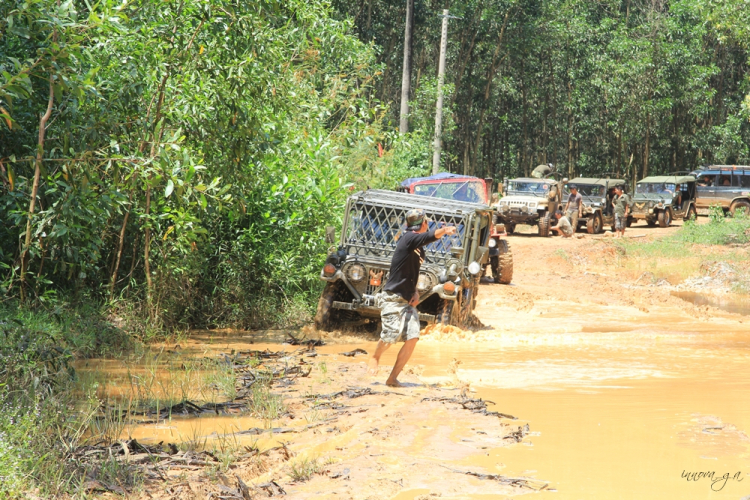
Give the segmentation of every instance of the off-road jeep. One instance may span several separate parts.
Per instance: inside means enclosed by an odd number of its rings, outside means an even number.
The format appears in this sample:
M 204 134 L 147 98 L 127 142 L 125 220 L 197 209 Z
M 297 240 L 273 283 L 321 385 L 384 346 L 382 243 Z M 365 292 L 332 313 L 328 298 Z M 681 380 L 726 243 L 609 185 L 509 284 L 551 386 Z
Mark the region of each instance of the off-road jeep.
M 614 226 L 614 210 L 612 204 L 614 195 L 613 191 L 615 187 L 620 186 L 626 191 L 626 181 L 621 179 L 599 178 L 588 178 L 580 177 L 572 180 L 564 187 L 564 200 L 570 195 L 569 186 L 573 185 L 578 188 L 578 193 L 582 195 L 583 209 L 578 220 L 578 226 L 585 226 L 589 234 L 597 234 L 602 232 L 605 225 Z
M 646 177 L 637 183 L 632 202 L 631 216 L 636 220 L 645 219 L 650 226 L 654 226 L 658 223 L 660 227 L 668 227 L 674 218 L 691 219 L 696 216 L 695 200 L 696 196 L 696 180 L 694 176 L 680 175 Z
M 489 206 L 380 190 L 369 190 L 355 193 L 348 199 L 338 246 L 331 248 L 319 278 L 327 282 L 319 300 L 315 321 L 317 329 L 328 330 L 348 324 L 379 324 L 381 312 L 376 303 L 376 295 L 382 291 L 389 278 L 390 263 L 398 241 L 405 229 L 405 215 L 411 209 L 423 209 L 430 220 L 430 229 L 446 225 L 455 225 L 458 234 L 447 236 L 426 246 L 426 259 L 422 266 L 418 283 L 420 320 L 429 323 L 435 322 L 459 326 L 466 325 L 474 308 L 482 268 L 489 260 L 489 248 L 492 214 L 492 210 Z M 329 241 L 333 244 L 333 228 L 328 228 Z
M 557 220 L 553 215 L 562 200 L 561 182 L 556 180 L 550 176 L 541 178 L 519 178 L 505 182 L 505 195 L 500 201 L 497 216 L 498 222 L 503 223 L 508 234 L 512 234 L 518 224 L 524 224 L 538 227 L 538 235 L 543 236 L 549 236 L 551 227 L 557 224 Z
M 468 201 L 489 205 L 491 197 L 492 179 L 483 179 L 475 177 L 448 173 L 440 173 L 432 176 L 426 177 L 409 178 L 403 181 L 399 189 L 402 192 L 407 192 L 428 197 L 448 199 L 464 202 Z M 503 237 L 507 236 L 504 224 L 492 224 L 490 239 L 487 244 L 490 249 L 490 258 L 488 263 L 485 267 L 485 274 L 488 267 L 492 270 L 494 282 L 504 284 L 508 284 L 512 281 L 513 269 L 512 255 L 508 241 Z

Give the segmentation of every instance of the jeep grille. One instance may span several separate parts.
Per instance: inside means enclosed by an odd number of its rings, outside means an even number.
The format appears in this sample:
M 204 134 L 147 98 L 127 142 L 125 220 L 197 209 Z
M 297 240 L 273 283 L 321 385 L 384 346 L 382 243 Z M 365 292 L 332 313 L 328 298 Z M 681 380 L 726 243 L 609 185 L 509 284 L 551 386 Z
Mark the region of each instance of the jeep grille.
M 355 202 L 350 205 L 350 211 L 348 215 L 348 224 L 344 232 L 344 244 L 349 255 L 355 255 L 365 257 L 379 257 L 385 259 L 389 262 L 398 241 L 405 229 L 405 216 L 408 208 L 385 206 L 362 202 Z M 447 236 L 425 247 L 427 263 L 444 264 L 447 259 L 451 258 L 450 249 L 454 246 L 461 246 L 464 240 L 466 224 L 470 219 L 470 212 L 462 215 L 439 212 L 428 208 L 424 211 L 430 220 L 429 229 L 436 229 L 445 225 L 453 225 L 457 227 L 457 235 Z

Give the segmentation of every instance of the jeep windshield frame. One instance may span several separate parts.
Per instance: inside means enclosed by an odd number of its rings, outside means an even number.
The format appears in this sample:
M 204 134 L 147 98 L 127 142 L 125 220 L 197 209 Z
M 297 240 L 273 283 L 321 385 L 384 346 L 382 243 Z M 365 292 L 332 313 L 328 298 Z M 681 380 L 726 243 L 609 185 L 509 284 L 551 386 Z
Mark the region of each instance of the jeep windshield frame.
M 422 209 L 430 221 L 428 229 L 432 230 L 447 225 L 457 226 L 457 234 L 447 236 L 424 247 L 426 254 L 426 264 L 444 266 L 449 260 L 457 258 L 452 255 L 451 250 L 458 247 L 463 248 L 463 256 L 459 259 L 467 262 L 475 258 L 476 248 L 481 246 L 489 233 L 492 209 L 485 205 L 382 190 L 367 190 L 352 195 L 347 201 L 340 241 L 340 245 L 350 257 L 381 261 L 385 266 L 389 264 L 399 239 L 404 234 L 406 213 L 412 209 Z M 476 244 L 470 246 L 473 238 L 477 239 Z
M 606 192 L 605 186 L 600 184 L 589 184 L 575 183 L 575 185 L 578 189 L 578 193 L 582 195 L 582 197 L 595 198 L 603 198 Z M 563 189 L 563 193 L 566 197 L 570 194 L 570 190 L 566 184 Z
M 508 185 L 506 188 L 506 196 L 514 195 L 542 197 L 546 196 L 551 187 L 551 182 L 555 182 L 545 179 L 540 180 L 514 180 L 508 181 Z M 538 185 L 541 189 L 537 187 Z
M 459 201 L 463 203 L 478 203 L 487 204 L 486 195 L 486 189 L 484 181 L 480 179 L 449 178 L 438 180 L 427 180 L 415 182 L 411 187 L 413 194 L 417 195 L 443 199 Z M 467 199 L 461 200 L 456 198 L 457 192 L 466 187 Z M 475 200 L 469 195 L 472 191 L 475 196 Z
M 672 198 L 675 194 L 676 184 L 667 182 L 640 182 L 636 184 L 635 195 L 650 197 L 655 196 Z

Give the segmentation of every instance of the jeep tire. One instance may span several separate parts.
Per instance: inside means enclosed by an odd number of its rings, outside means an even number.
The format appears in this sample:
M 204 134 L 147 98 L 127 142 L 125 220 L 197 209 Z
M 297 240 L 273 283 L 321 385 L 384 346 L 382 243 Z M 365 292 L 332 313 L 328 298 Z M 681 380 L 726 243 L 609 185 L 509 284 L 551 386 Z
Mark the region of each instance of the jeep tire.
M 333 304 L 336 294 L 338 288 L 337 283 L 327 282 L 319 300 L 316 313 L 314 320 L 315 328 L 322 331 L 331 331 L 333 322 L 331 317 L 333 310 Z
M 588 234 L 600 234 L 603 225 L 601 216 L 598 212 L 588 219 L 586 225 Z
M 745 215 L 750 215 L 750 202 L 743 200 L 737 200 L 731 204 L 729 211 L 732 216 L 734 216 L 736 211 L 739 210 L 744 209 Z
M 493 278 L 495 283 L 506 284 L 511 284 L 513 273 L 513 259 L 509 244 L 506 240 L 499 240 L 498 245 L 499 255 L 490 259 Z
M 510 235 L 514 233 L 515 229 L 515 224 L 513 223 L 507 223 L 506 225 L 505 223 L 505 228 L 506 234 Z
M 441 302 L 438 306 L 436 317 L 436 323 L 444 325 L 450 325 L 451 323 L 452 315 L 455 301 L 446 299 L 441 299 Z
M 697 218 L 697 213 L 696 209 L 694 205 L 691 205 L 688 209 L 685 215 L 684 220 L 696 220 Z
M 669 227 L 671 222 L 672 218 L 671 210 L 665 209 L 658 212 L 658 222 L 660 227 L 664 228 Z
M 656 220 L 652 219 L 646 219 L 647 223 L 649 227 L 652 227 L 656 226 Z
M 544 216 L 540 217 L 538 224 L 538 235 L 544 237 L 548 237 L 550 230 L 550 214 L 548 211 Z

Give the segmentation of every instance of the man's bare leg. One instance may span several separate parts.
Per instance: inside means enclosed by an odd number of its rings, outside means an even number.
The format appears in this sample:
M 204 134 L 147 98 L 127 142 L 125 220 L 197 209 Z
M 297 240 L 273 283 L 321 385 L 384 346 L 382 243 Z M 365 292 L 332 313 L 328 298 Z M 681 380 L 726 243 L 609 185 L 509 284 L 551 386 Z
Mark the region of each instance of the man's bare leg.
M 403 386 L 397 381 L 397 378 L 410 358 L 419 339 L 415 338 L 406 341 L 397 355 L 397 360 L 389 377 L 386 382 L 386 385 L 394 387 L 399 387 Z
M 374 353 L 372 357 L 368 361 L 368 374 L 373 375 L 377 375 L 380 358 L 382 355 L 391 345 L 390 343 L 386 343 L 381 340 L 379 340 Z

